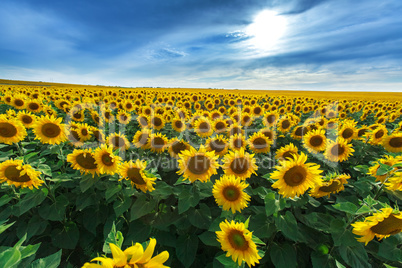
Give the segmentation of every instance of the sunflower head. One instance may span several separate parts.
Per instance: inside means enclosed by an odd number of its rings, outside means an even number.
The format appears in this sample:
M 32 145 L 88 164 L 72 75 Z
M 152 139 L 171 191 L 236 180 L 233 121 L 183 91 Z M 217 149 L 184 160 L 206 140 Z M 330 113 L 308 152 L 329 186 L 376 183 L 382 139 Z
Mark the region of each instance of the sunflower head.
M 113 150 L 119 149 L 123 151 L 124 151 L 130 148 L 130 143 L 126 137 L 126 136 L 120 133 L 120 132 L 118 133 L 114 133 L 110 134 L 106 140 L 106 144 L 112 146 Z
M 195 132 L 201 137 L 208 137 L 212 135 L 213 133 L 213 127 L 210 121 L 207 117 L 201 117 L 195 122 L 194 127 Z
M 188 150 L 183 151 L 179 154 L 179 158 L 178 162 L 180 171 L 176 172 L 192 182 L 199 180 L 203 182 L 207 182 L 213 174 L 217 174 L 217 170 L 219 166 L 217 162 L 218 155 L 216 157 L 214 151 L 207 152 L 205 146 L 201 145 L 198 151 L 192 147 Z
M 53 116 L 47 116 L 40 117 L 37 121 L 33 126 L 33 131 L 35 134 L 37 139 L 46 144 L 59 144 L 67 140 L 65 125 L 61 124 L 62 118 L 57 118 Z
M 285 197 L 292 197 L 299 196 L 303 194 L 311 187 L 320 182 L 322 170 L 319 170 L 320 166 L 312 163 L 305 163 L 307 160 L 307 156 L 303 152 L 298 156 L 294 156 L 293 160 L 292 158 L 285 161 L 280 161 L 280 165 L 276 167 L 276 169 L 271 175 L 271 179 L 276 180 L 276 182 L 271 187 L 279 189 L 279 193 Z
M 36 188 L 45 182 L 38 177 L 42 173 L 34 170 L 30 165 L 24 165 L 22 160 L 6 160 L 0 164 L 0 182 L 6 182 L 10 185 L 14 185 L 16 187 L 26 188 L 27 187 L 32 190 L 34 186 Z
M 298 156 L 298 148 L 292 143 L 290 143 L 278 149 L 275 154 L 275 158 L 279 160 L 283 160 L 292 159 L 296 156 Z
M 129 180 L 132 186 L 137 188 L 144 192 L 151 191 L 155 190 L 154 186 L 156 177 L 150 176 L 145 170 L 147 163 L 138 159 L 135 162 L 131 160 L 122 164 L 119 169 L 119 174 L 122 180 L 123 179 Z
M 173 157 L 177 159 L 179 158 L 179 154 L 184 151 L 187 150 L 189 150 L 190 146 L 188 143 L 182 140 L 177 139 L 179 138 L 175 138 L 169 141 L 169 154 Z
M 94 151 L 93 156 L 96 161 L 98 168 L 100 174 L 108 174 L 112 175 L 118 172 L 118 168 L 121 161 L 121 158 L 113 153 L 112 147 L 108 147 L 106 144 L 102 145 Z
M 214 151 L 216 155 L 221 156 L 225 155 L 227 151 L 229 146 L 227 138 L 221 135 L 218 135 L 213 138 L 209 138 L 206 142 L 206 146 L 208 151 Z
M 344 190 L 344 184 L 347 184 L 347 181 L 350 177 L 350 175 L 344 174 L 339 175 L 337 174 L 330 174 L 326 176 L 324 180 L 314 186 L 311 190 L 309 194 L 311 196 L 317 198 L 325 196 L 329 197 L 331 193 L 337 193 L 343 190 Z
M 401 153 L 402 151 L 402 134 L 401 132 L 399 133 L 394 133 L 390 135 L 385 137 L 382 141 L 382 145 L 388 152 Z
M 172 123 L 172 127 L 175 131 L 179 132 L 179 133 L 184 131 L 186 129 L 186 125 L 183 119 L 179 117 L 175 117 L 174 119 L 173 117 Z
M 24 111 L 20 111 L 17 115 L 17 117 L 26 128 L 32 128 L 32 127 L 36 121 L 36 116 L 29 112 Z
M 258 168 L 256 164 L 256 159 L 254 158 L 254 154 L 250 154 L 245 152 L 244 148 L 239 149 L 241 150 L 235 151 L 231 151 L 225 155 L 223 161 L 224 163 L 222 167 L 226 175 L 233 175 L 240 178 L 244 180 L 248 178 L 253 174 L 256 174 L 256 171 Z
M 318 130 L 309 131 L 303 138 L 304 145 L 310 153 L 316 153 L 322 151 L 324 151 L 326 147 L 326 141 L 325 130 L 323 129 L 316 129 Z
M 16 143 L 23 140 L 27 135 L 26 129 L 22 123 L 16 119 L 8 119 L 4 116 L 0 114 L 0 141 L 1 143 L 10 144 Z
M 71 154 L 67 155 L 67 161 L 72 164 L 73 169 L 79 170 L 82 174 L 92 174 L 92 176 L 99 172 L 97 163 L 93 153 L 92 150 L 88 149 L 83 150 L 79 149 L 75 149 Z
M 272 142 L 263 134 L 260 132 L 255 132 L 248 140 L 248 145 L 251 150 L 255 153 L 267 153 L 270 151 L 270 147 Z
M 164 152 L 168 145 L 168 140 L 166 136 L 159 133 L 156 134 L 152 133 L 149 137 L 149 146 L 150 150 L 157 153 L 161 153 Z
M 250 200 L 250 196 L 242 190 L 248 187 L 248 184 L 243 181 L 239 178 L 232 175 L 228 176 L 224 174 L 220 179 L 215 181 L 212 191 L 217 204 L 227 211 L 230 210 L 234 213 L 237 211 L 241 212 L 241 210 L 245 208 Z
M 345 161 L 353 154 L 354 150 L 352 147 L 352 144 L 347 143 L 343 138 L 339 137 L 334 141 L 330 140 L 327 144 L 327 145 L 326 149 L 324 153 L 325 158 L 333 162 L 340 162 Z

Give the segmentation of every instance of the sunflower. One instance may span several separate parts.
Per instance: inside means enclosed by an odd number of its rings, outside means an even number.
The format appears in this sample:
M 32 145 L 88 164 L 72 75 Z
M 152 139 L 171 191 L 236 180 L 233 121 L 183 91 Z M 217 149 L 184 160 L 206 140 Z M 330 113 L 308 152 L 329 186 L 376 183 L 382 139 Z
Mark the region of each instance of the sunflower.
M 150 127 L 152 127 L 154 129 L 159 130 L 163 128 L 165 124 L 165 121 L 162 115 L 155 114 L 150 118 L 149 123 L 150 121 Z
M 303 138 L 303 142 L 306 149 L 311 153 L 317 153 L 321 151 L 324 151 L 326 147 L 326 141 L 325 130 L 323 129 L 319 129 L 308 132 Z
M 280 161 L 280 165 L 275 167 L 278 169 L 271 173 L 271 179 L 278 180 L 271 187 L 279 189 L 279 193 L 285 197 L 290 197 L 292 198 L 303 194 L 311 187 L 313 187 L 321 181 L 321 175 L 319 174 L 323 171 L 319 170 L 320 166 L 312 163 L 305 163 L 307 159 L 307 155 L 302 153 L 298 156 L 294 156 L 294 158 L 283 161 Z
M 229 144 L 230 149 L 235 150 L 239 150 L 246 147 L 247 143 L 245 139 L 242 135 L 235 134 L 235 135 L 230 137 Z
M 270 128 L 265 128 L 258 131 L 261 133 L 265 136 L 266 136 L 273 144 L 276 138 L 276 134 L 274 130 Z
M 296 140 L 301 140 L 308 131 L 309 130 L 308 127 L 304 126 L 296 126 L 293 130 L 291 134 L 291 137 Z
M 387 189 L 393 191 L 402 191 L 402 173 L 400 170 L 399 172 L 395 172 L 392 176 L 388 178 L 388 182 L 385 183 Z
M 172 127 L 175 131 L 180 133 L 184 131 L 186 129 L 186 125 L 183 119 L 179 117 L 175 117 L 174 119 L 173 117 L 172 123 Z
M 76 128 L 71 127 L 67 129 L 67 139 L 73 146 L 77 147 L 81 147 L 85 144 L 81 141 L 77 128 Z
M 178 162 L 180 171 L 176 172 L 192 182 L 199 180 L 202 182 L 207 182 L 213 174 L 217 174 L 217 170 L 219 166 L 217 162 L 218 155 L 216 157 L 214 151 L 207 152 L 203 145 L 201 145 L 198 151 L 192 147 L 188 150 L 183 151 L 179 154 L 179 158 Z
M 326 177 L 327 179 L 315 185 L 311 190 L 309 194 L 311 196 L 317 198 L 325 196 L 329 197 L 331 193 L 337 193 L 343 190 L 344 190 L 344 184 L 348 184 L 347 179 L 349 179 L 351 175 L 343 174 L 340 175 L 336 174 L 331 174 Z
M 369 135 L 370 131 L 369 127 L 365 125 L 362 126 L 358 129 L 356 134 L 357 138 L 358 139 L 364 141 L 366 141 Z
M 102 265 L 91 263 L 85 263 L 81 268 L 98 268 L 105 267 L 109 268 L 118 267 L 133 267 L 137 268 L 141 267 L 154 268 L 170 268 L 162 264 L 167 261 L 169 257 L 168 251 L 164 251 L 152 258 L 155 249 L 156 243 L 156 239 L 151 238 L 149 243 L 144 252 L 143 246 L 139 243 L 137 243 L 128 248 L 123 251 L 117 246 L 113 243 L 109 243 L 109 245 L 113 258 L 101 257 L 97 257 L 91 260 L 92 262 L 95 261 L 102 263 Z
M 357 131 L 353 122 L 352 122 L 349 121 L 345 123 L 338 132 L 338 136 L 342 137 L 346 142 L 349 142 L 356 137 L 357 133 Z
M 213 129 L 212 125 L 210 121 L 207 117 L 201 117 L 195 122 L 194 127 L 194 129 L 197 134 L 201 137 L 208 137 L 212 135 L 213 133 Z
M 11 144 L 16 143 L 23 140 L 27 135 L 26 129 L 22 123 L 16 119 L 7 119 L 4 115 L 0 115 L 0 142 L 3 143 L 11 145 Z
M 81 141 L 84 142 L 90 139 L 91 139 L 91 135 L 92 133 L 91 128 L 88 124 L 84 123 L 85 124 L 79 124 L 77 128 L 77 132 Z
M 352 144 L 347 143 L 343 138 L 339 137 L 334 141 L 329 141 L 327 145 L 326 149 L 324 153 L 325 158 L 333 162 L 342 162 L 348 159 L 352 154 L 355 150 L 352 148 Z
M 225 155 L 227 152 L 229 144 L 228 143 L 227 138 L 225 138 L 221 135 L 218 135 L 213 138 L 209 138 L 206 142 L 206 146 L 208 151 L 214 151 L 216 155 L 221 156 Z
M 228 125 L 227 124 L 225 120 L 221 119 L 215 119 L 212 124 L 213 126 L 214 132 L 218 134 L 225 133 L 227 130 Z
M 11 105 L 17 109 L 24 109 L 26 105 L 26 97 L 22 94 L 18 94 L 14 96 L 13 96 L 12 100 L 10 104 Z
M 123 110 L 120 110 L 117 115 L 118 116 L 116 116 L 120 124 L 126 125 L 130 122 L 131 118 L 131 115 L 127 112 Z
M 63 118 L 58 118 L 51 116 L 46 115 L 41 117 L 37 121 L 33 126 L 33 131 L 35 134 L 37 139 L 41 141 L 41 143 L 48 144 L 59 144 L 67 140 L 66 132 L 64 124 L 61 124 Z
M 32 190 L 34 186 L 36 188 L 45 182 L 38 178 L 41 172 L 35 170 L 29 165 L 23 165 L 23 160 L 6 160 L 0 164 L 0 183 L 6 182 L 10 185 L 14 185 L 16 187 L 26 188 L 27 187 Z
M 149 138 L 152 132 L 148 128 L 144 128 L 141 130 L 137 131 L 133 138 L 133 140 L 132 142 L 135 147 L 144 149 L 148 149 L 149 147 Z
M 242 190 L 248 187 L 247 183 L 241 181 L 241 179 L 232 175 L 226 176 L 228 175 L 223 175 L 220 179 L 215 181 L 212 191 L 215 199 L 216 203 L 220 206 L 226 211 L 231 210 L 233 214 L 237 211 L 241 212 L 241 210 L 247 207 L 250 200 L 250 196 Z
M 372 131 L 370 137 L 370 143 L 374 145 L 377 145 L 382 143 L 383 138 L 387 136 L 388 132 L 388 131 L 384 125 L 379 125 L 378 127 L 373 130 Z
M 154 134 L 153 132 L 149 137 L 149 147 L 152 152 L 161 153 L 167 148 L 168 144 L 168 138 L 160 133 Z
M 34 124 L 36 121 L 36 116 L 29 112 L 24 111 L 20 111 L 17 115 L 17 117 L 23 124 L 26 128 L 31 128 Z
M 374 213 L 373 216 L 367 217 L 364 222 L 358 222 L 351 224 L 354 228 L 353 229 L 353 233 L 361 237 L 357 239 L 360 242 L 364 242 L 366 246 L 375 236 L 380 240 L 388 237 L 392 235 L 400 233 L 402 230 L 402 213 L 394 211 L 392 208 L 382 208 L 380 212 Z
M 275 154 L 275 158 L 281 160 L 285 160 L 294 158 L 296 155 L 298 158 L 298 148 L 292 143 L 290 143 L 278 149 Z
M 178 159 L 180 153 L 186 150 L 189 150 L 190 146 L 189 143 L 182 140 L 179 140 L 178 138 L 174 138 L 169 141 L 169 148 L 168 150 L 170 155 L 175 158 Z
M 222 250 L 227 252 L 226 256 L 231 256 L 233 261 L 237 262 L 239 267 L 245 260 L 249 267 L 253 266 L 258 263 L 261 258 L 258 254 L 257 246 L 252 240 L 252 232 L 246 229 L 244 223 L 237 223 L 232 220 L 230 223 L 226 220 L 220 223 L 220 231 L 216 231 L 218 243 L 220 242 Z
M 113 148 L 113 150 L 119 149 L 122 151 L 126 150 L 130 148 L 130 143 L 127 139 L 125 135 L 124 135 L 119 132 L 117 135 L 117 133 L 113 133 L 108 136 L 106 140 L 106 144 L 111 145 Z
M 108 123 L 112 123 L 115 119 L 114 115 L 113 115 L 111 110 L 109 109 L 103 109 L 101 112 L 101 120 L 106 122 Z
M 248 178 L 253 174 L 256 174 L 256 170 L 259 168 L 256 165 L 256 159 L 254 158 L 254 154 L 250 154 L 245 152 L 244 148 L 239 149 L 241 150 L 235 151 L 231 151 L 224 156 L 222 168 L 226 175 L 233 175 L 240 178 L 244 180 Z
M 285 118 L 280 119 L 277 124 L 278 129 L 283 133 L 287 133 L 293 125 L 293 121 L 289 118 L 287 117 L 283 117 Z
M 67 162 L 71 162 L 73 169 L 79 170 L 82 174 L 86 174 L 90 173 L 93 177 L 97 172 L 98 174 L 98 166 L 94 157 L 92 150 L 88 149 L 75 149 L 72 153 L 67 155 Z
M 91 131 L 96 141 L 102 144 L 105 143 L 105 135 L 103 131 L 104 130 L 99 130 L 99 129 L 95 127 L 91 127 Z
M 228 136 L 231 137 L 235 135 L 239 135 L 240 136 L 244 134 L 244 132 L 242 128 L 243 128 L 242 126 L 236 123 L 233 124 L 228 128 L 227 133 Z
M 69 115 L 74 121 L 83 122 L 85 119 L 85 114 L 83 109 L 75 108 L 74 106 L 74 108 L 70 110 L 68 114 L 69 114 Z
M 241 118 L 241 125 L 246 126 L 246 127 L 251 125 L 253 121 L 253 116 L 251 114 L 247 113 L 242 113 Z
M 118 172 L 118 167 L 120 163 L 121 159 L 120 157 L 113 154 L 113 152 L 112 147 L 109 147 L 105 144 L 100 147 L 99 147 L 94 151 L 93 156 L 96 161 L 98 168 L 100 174 L 108 174 L 112 175 Z
M 382 146 L 389 152 L 399 153 L 402 152 L 402 133 L 394 133 L 382 139 Z
M 266 153 L 270 151 L 270 146 L 272 142 L 263 134 L 260 132 L 255 132 L 248 140 L 248 145 L 251 150 L 255 153 Z
M 390 167 L 397 163 L 398 163 L 398 159 L 388 155 L 386 155 L 385 158 L 379 159 L 373 163 L 373 164 L 369 169 L 368 173 L 367 174 L 372 176 L 376 178 L 376 181 L 379 181 L 384 182 L 387 177 L 387 174 L 381 175 L 377 175 L 377 172 L 380 167 L 380 163 L 386 165 Z
M 275 125 L 276 125 L 277 122 L 279 118 L 279 114 L 275 111 L 270 111 L 272 112 L 266 112 L 263 116 L 263 124 L 267 127 L 271 127 Z
M 147 191 L 151 192 L 155 190 L 154 186 L 156 178 L 151 176 L 147 173 L 145 171 L 147 164 L 146 162 L 138 159 L 134 162 L 132 160 L 124 162 L 120 167 L 118 172 L 121 178 L 121 179 L 125 179 L 130 181 L 132 186 L 137 188 L 146 193 Z

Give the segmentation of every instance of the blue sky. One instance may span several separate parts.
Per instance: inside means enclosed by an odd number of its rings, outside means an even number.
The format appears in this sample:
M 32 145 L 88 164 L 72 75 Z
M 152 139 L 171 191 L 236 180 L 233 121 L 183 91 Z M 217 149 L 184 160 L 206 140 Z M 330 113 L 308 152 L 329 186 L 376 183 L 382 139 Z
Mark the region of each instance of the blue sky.
M 39 81 L 138 87 L 143 86 L 245 89 L 281 89 L 369 91 L 402 91 L 402 1 L 398 0 L 247 0 L 162 0 L 154 1 L 116 0 L 56 1 L 38 0 L 34 1 L 2 0 L 0 11 L 0 78 Z

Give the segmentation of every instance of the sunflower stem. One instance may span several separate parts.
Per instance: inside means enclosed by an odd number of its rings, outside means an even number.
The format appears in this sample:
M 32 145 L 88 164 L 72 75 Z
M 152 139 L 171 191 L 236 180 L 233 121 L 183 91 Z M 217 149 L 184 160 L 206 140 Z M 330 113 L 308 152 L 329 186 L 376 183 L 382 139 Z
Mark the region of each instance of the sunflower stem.
M 61 169 L 64 174 L 65 172 L 65 162 L 64 155 L 62 149 L 62 145 L 60 144 L 58 144 L 60 155 L 60 159 L 62 162 L 62 164 Z
M 24 154 L 20 145 L 18 141 L 17 143 L 15 143 L 20 156 L 23 157 L 24 155 Z
M 373 199 L 376 200 L 377 200 L 377 199 L 380 195 L 383 189 L 383 188 L 389 177 L 389 174 L 381 185 Z

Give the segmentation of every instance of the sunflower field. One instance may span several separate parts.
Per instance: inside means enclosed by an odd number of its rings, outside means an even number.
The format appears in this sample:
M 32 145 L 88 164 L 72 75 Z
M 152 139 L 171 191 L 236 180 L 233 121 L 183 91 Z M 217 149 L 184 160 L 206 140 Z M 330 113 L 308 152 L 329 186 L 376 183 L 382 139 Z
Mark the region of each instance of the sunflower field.
M 63 85 L 0 85 L 0 267 L 65 267 L 106 268 L 205 267 L 402 267 L 402 213 L 399 209 L 402 196 L 402 95 L 350 93 L 259 91 L 106 87 Z

